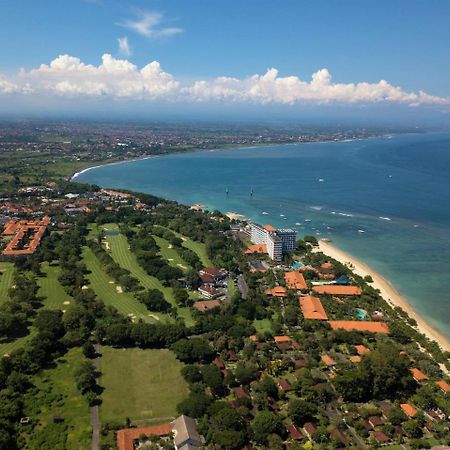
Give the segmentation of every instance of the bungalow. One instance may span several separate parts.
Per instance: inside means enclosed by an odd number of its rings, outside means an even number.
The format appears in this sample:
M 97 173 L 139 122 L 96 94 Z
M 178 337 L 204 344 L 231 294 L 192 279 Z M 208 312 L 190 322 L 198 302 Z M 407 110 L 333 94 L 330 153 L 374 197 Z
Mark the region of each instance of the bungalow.
M 372 434 L 373 437 L 377 442 L 382 443 L 388 442 L 390 439 L 384 432 L 380 431 L 374 431 Z
M 205 267 L 199 271 L 199 276 L 206 275 L 213 277 L 216 282 L 222 281 L 227 278 L 228 273 L 225 269 L 221 268 L 211 267 Z
M 411 368 L 410 371 L 412 376 L 416 382 L 420 382 L 429 379 L 427 375 L 425 374 L 420 370 L 416 368 Z
M 290 383 L 287 379 L 282 379 L 278 380 L 278 385 L 283 393 L 287 393 L 288 391 L 292 390 L 292 387 Z
M 324 295 L 341 296 L 361 296 L 362 292 L 361 288 L 357 286 L 335 285 L 320 285 L 318 286 L 314 286 L 313 289 L 316 293 Z
M 404 411 L 407 416 L 411 418 L 415 416 L 416 415 L 418 411 L 415 407 L 410 404 L 406 403 L 401 403 L 403 404 L 400 404 L 401 409 Z
M 212 364 L 214 364 L 217 368 L 221 370 L 225 369 L 225 366 L 223 362 L 220 357 L 216 357 L 213 361 Z
M 354 363 L 358 363 L 362 361 L 362 360 L 361 356 L 357 355 L 354 355 L 350 357 L 350 361 Z
M 437 381 L 435 384 L 445 393 L 446 393 L 450 392 L 450 385 L 444 381 L 442 379 L 441 381 Z
M 309 288 L 308 287 L 304 278 L 303 274 L 302 274 L 297 271 L 291 271 L 285 273 L 285 279 L 286 285 L 288 289 L 301 290 L 306 290 Z
M 291 338 L 288 336 L 275 336 L 274 339 L 275 342 L 278 343 L 287 342 L 291 342 Z
M 319 278 L 327 280 L 333 280 L 335 279 L 335 275 L 333 272 L 334 267 L 332 263 L 330 262 L 325 262 L 320 266 L 319 271 Z
M 369 416 L 368 421 L 370 425 L 374 428 L 375 428 L 384 424 L 384 423 L 383 419 L 379 416 Z
M 346 447 L 347 447 L 349 443 L 349 440 L 337 427 L 330 432 L 330 436 L 332 440 L 338 441 Z
M 319 298 L 312 296 L 299 297 L 300 307 L 305 318 L 309 320 L 328 320 L 328 317 Z
M 246 391 L 244 387 L 240 386 L 233 388 L 235 395 L 238 399 L 243 398 L 250 398 L 250 396 L 248 392 Z
M 363 345 L 356 345 L 354 346 L 358 354 L 359 355 L 361 356 L 369 353 L 371 351 L 368 348 Z

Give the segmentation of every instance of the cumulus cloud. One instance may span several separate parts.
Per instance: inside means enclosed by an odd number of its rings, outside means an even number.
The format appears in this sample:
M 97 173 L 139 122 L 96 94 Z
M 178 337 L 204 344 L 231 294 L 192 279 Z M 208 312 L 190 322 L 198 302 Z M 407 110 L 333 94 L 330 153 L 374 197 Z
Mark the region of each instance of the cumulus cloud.
M 253 75 L 246 78 L 236 78 L 223 76 L 208 80 L 200 80 L 187 84 L 175 79 L 173 75 L 164 71 L 159 62 L 153 61 L 140 68 L 126 59 L 115 58 L 109 54 L 104 54 L 100 65 L 86 64 L 76 57 L 68 55 L 61 55 L 49 63 L 28 71 L 22 70 L 14 77 L 10 79 L 0 76 L 0 94 L 33 93 L 66 97 L 102 97 L 114 99 L 122 98 L 139 101 L 200 102 L 216 102 L 289 105 L 300 104 L 372 104 L 377 103 L 400 104 L 411 106 L 432 105 L 450 105 L 450 99 L 431 95 L 422 91 L 408 92 L 384 80 L 374 83 L 363 82 L 353 83 L 338 83 L 333 81 L 328 69 L 322 69 L 312 74 L 311 79 L 303 80 L 297 76 L 281 77 L 276 69 L 268 69 L 266 73 Z
M 131 47 L 128 41 L 128 39 L 125 35 L 125 37 L 121 37 L 117 39 L 118 43 L 118 50 L 120 55 L 125 56 L 130 56 L 131 54 Z
M 127 20 L 118 24 L 118 25 L 126 28 L 148 38 L 169 37 L 183 32 L 183 28 L 161 26 L 164 19 L 162 14 L 158 12 L 139 12 L 139 17 L 134 20 Z

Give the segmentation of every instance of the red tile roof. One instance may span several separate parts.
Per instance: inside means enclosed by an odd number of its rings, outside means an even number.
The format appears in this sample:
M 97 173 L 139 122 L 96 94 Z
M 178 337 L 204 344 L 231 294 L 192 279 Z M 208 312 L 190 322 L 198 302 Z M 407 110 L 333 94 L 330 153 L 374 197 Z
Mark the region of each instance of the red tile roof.
M 285 279 L 287 288 L 291 289 L 300 290 L 305 290 L 308 288 L 305 280 L 303 275 L 299 272 L 295 271 L 285 272 Z
M 444 381 L 442 379 L 441 381 L 437 381 L 436 384 L 442 391 L 446 393 L 450 392 L 450 385 Z
M 400 404 L 401 409 L 410 417 L 414 417 L 417 413 L 418 412 L 417 409 L 413 406 L 407 403 L 402 403 L 404 404 Z
M 360 287 L 356 286 L 332 285 L 323 285 L 319 286 L 314 286 L 313 289 L 316 292 L 320 294 L 340 296 L 357 296 L 361 295 L 362 291 Z
M 147 436 L 151 435 L 160 436 L 165 436 L 171 433 L 173 428 L 172 423 L 165 423 L 165 424 L 146 427 L 136 428 L 122 429 L 117 432 L 117 440 L 118 450 L 134 450 L 133 442 L 139 438 L 143 434 Z
M 331 357 L 328 355 L 322 355 L 321 358 L 322 361 L 329 367 L 336 365 L 336 361 Z
M 271 296 L 282 298 L 286 297 L 286 288 L 282 286 L 276 286 L 272 289 L 269 289 L 265 291 L 265 294 Z
M 300 306 L 305 319 L 316 320 L 328 320 L 328 317 L 319 298 L 312 296 L 299 297 Z
M 371 351 L 368 348 L 363 345 L 356 345 L 354 346 L 358 354 L 361 355 L 367 354 Z
M 274 339 L 276 343 L 289 342 L 291 341 L 291 338 L 288 336 L 275 336 Z
M 272 232 L 274 232 L 278 230 L 274 227 L 270 225 L 266 225 L 262 227 L 267 231 Z
M 244 250 L 244 254 L 251 254 L 255 253 L 262 254 L 268 253 L 267 250 L 267 245 L 265 244 L 254 244 L 252 245 L 251 245 Z
M 411 368 L 410 371 L 413 377 L 416 381 L 419 381 L 428 380 L 428 376 L 425 374 L 420 370 L 416 368 Z
M 293 424 L 290 425 L 286 427 L 286 428 L 290 436 L 293 440 L 303 440 L 304 438 L 304 437 L 300 430 Z
M 357 321 L 329 321 L 331 328 L 335 330 L 342 329 L 348 331 L 356 331 L 378 333 L 389 333 L 389 328 L 387 324 L 383 322 Z

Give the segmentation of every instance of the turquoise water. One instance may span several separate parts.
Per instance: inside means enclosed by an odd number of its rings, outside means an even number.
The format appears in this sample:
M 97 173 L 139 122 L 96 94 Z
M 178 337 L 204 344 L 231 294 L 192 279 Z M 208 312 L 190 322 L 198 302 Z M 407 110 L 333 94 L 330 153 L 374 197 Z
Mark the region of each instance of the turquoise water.
M 294 270 L 304 266 L 304 264 L 300 262 L 297 262 L 292 265 L 292 269 L 294 269 Z
M 360 320 L 365 320 L 366 316 L 367 316 L 367 312 L 364 310 L 360 308 L 356 308 L 355 310 L 357 315 Z
M 172 155 L 100 167 L 82 173 L 76 180 L 95 183 L 101 186 L 143 191 L 189 204 L 200 203 L 224 212 L 235 211 L 264 224 L 295 228 L 300 236 L 313 233 L 319 238 L 331 238 L 335 244 L 371 265 L 391 281 L 417 311 L 450 338 L 450 133 L 408 135 L 360 141 L 287 145 L 222 150 Z

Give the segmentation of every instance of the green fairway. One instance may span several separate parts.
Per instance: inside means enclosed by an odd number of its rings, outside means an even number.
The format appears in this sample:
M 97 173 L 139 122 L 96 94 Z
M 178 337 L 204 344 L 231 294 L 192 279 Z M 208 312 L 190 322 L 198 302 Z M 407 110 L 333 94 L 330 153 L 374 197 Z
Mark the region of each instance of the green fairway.
M 103 402 L 100 409 L 102 422 L 113 421 L 124 421 L 127 416 L 133 420 L 140 419 L 168 418 L 176 416 L 176 405 L 188 395 L 188 387 L 180 373 L 182 365 L 169 350 L 115 349 L 108 347 L 101 347 L 101 368 L 102 376 L 99 382 L 105 389 L 102 395 Z
M 66 292 L 61 284 L 59 283 L 58 278 L 60 271 L 58 264 L 51 264 L 44 262 L 41 266 L 41 270 L 44 275 L 38 278 L 38 283 L 40 287 L 39 296 L 46 297 L 44 301 L 44 307 L 50 309 L 55 309 L 64 310 L 74 301 Z
M 141 319 L 147 322 L 155 322 L 157 317 L 164 320 L 165 315 L 157 313 L 150 313 L 144 305 L 134 298 L 133 293 L 120 292 L 120 288 L 116 284 L 113 279 L 104 272 L 99 261 L 90 249 L 86 247 L 83 250 L 83 258 L 87 267 L 90 272 L 87 277 L 90 283 L 92 288 L 101 300 L 106 304 L 113 306 L 123 314 L 132 318 Z
M 158 289 L 162 291 L 167 301 L 176 307 L 180 316 L 184 318 L 188 326 L 193 324 L 194 322 L 189 308 L 179 308 L 174 300 L 172 289 L 168 287 L 164 287 L 158 279 L 147 274 L 143 268 L 139 264 L 134 254 L 130 251 L 128 242 L 125 236 L 121 234 L 118 234 L 114 236 L 107 236 L 106 239 L 112 257 L 120 266 L 130 271 L 133 276 L 138 279 L 142 286 L 147 289 Z M 113 229 L 114 225 L 109 224 L 107 229 L 110 231 L 115 231 L 119 228 Z
M 180 237 L 183 241 L 183 246 L 195 252 L 199 257 L 205 267 L 212 267 L 213 264 L 207 255 L 206 249 L 206 245 L 201 242 L 195 241 L 172 230 L 170 230 L 178 237 Z
M 52 449 L 63 448 L 69 450 L 80 450 L 90 448 L 92 431 L 90 423 L 89 405 L 76 388 L 73 373 L 75 369 L 84 359 L 80 348 L 71 350 L 57 361 L 56 367 L 44 370 L 32 380 L 35 386 L 24 398 L 25 409 L 24 414 L 30 417 L 35 425 L 32 438 L 28 440 L 26 448 L 33 449 Z M 53 416 L 61 416 L 65 421 L 61 424 L 53 424 Z M 65 437 L 66 443 L 61 445 Z
M 8 298 L 8 291 L 12 284 L 14 271 L 14 264 L 7 262 L 0 262 L 0 302 L 1 302 Z
M 153 236 L 156 242 L 160 249 L 160 253 L 163 258 L 166 259 L 171 266 L 179 268 L 184 271 L 190 268 L 186 263 L 179 255 L 176 250 L 172 247 L 170 243 L 166 240 L 157 236 Z

